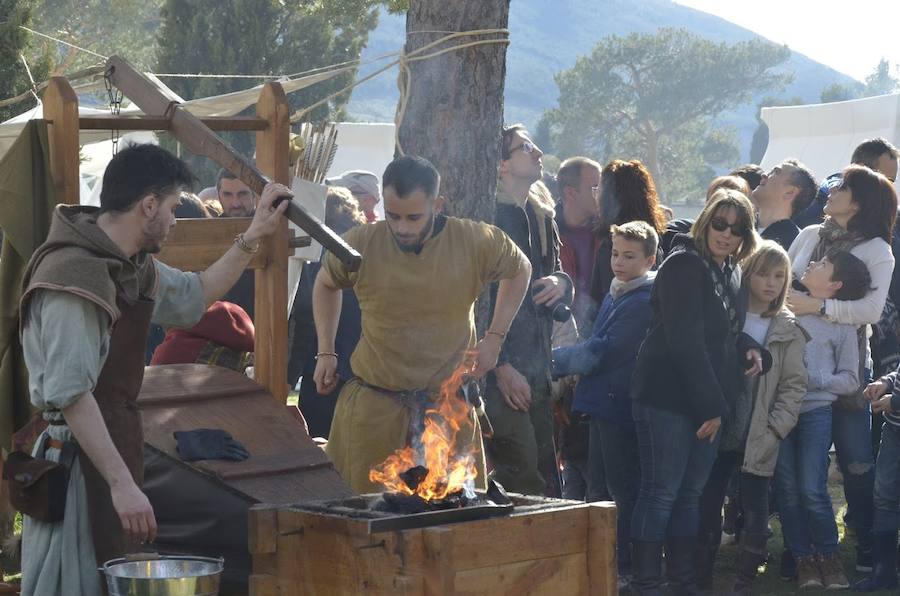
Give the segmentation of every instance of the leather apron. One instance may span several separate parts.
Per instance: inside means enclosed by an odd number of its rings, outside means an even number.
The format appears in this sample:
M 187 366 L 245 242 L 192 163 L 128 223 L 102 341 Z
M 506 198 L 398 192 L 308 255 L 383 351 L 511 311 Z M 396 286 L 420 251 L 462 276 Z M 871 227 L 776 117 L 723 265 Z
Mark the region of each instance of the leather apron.
M 121 313 L 111 335 L 108 355 L 93 393 L 111 438 L 138 486 L 143 486 L 143 443 L 142 420 L 136 402 L 141 388 L 144 372 L 146 341 L 155 301 L 143 299 L 129 305 L 121 296 L 117 296 L 117 305 Z M 84 476 L 94 545 L 98 565 L 115 558 L 140 551 L 140 542 L 127 536 L 112 503 L 108 484 L 88 458 L 80 451 L 80 461 Z

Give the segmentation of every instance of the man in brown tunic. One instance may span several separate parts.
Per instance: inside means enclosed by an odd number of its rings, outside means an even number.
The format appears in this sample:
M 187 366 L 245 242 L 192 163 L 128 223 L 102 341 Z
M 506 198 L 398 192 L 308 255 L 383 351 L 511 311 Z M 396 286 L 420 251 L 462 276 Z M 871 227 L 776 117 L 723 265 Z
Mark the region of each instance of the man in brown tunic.
M 267 185 L 251 225 L 216 263 L 200 274 L 181 272 L 156 261 L 151 254 L 158 252 L 174 224 L 180 190 L 193 179 L 184 163 L 156 145 L 137 145 L 123 150 L 112 159 L 104 175 L 101 207 L 59 206 L 55 211 L 47 241 L 35 252 L 26 271 L 21 309 L 23 349 L 30 378 L 32 404 L 42 409 L 50 426 L 38 440 L 37 454 L 56 461 L 65 442 L 77 442 L 79 455 L 71 467 L 64 521 L 51 524 L 24 517 L 22 594 L 96 595 L 102 592 L 96 564 L 138 550 L 141 541 L 154 539 L 156 523 L 151 505 L 140 488 L 143 475 L 141 420 L 134 403 L 142 381 L 146 332 L 151 320 L 167 325 L 192 326 L 201 317 L 207 305 L 222 295 L 245 269 L 261 238 L 271 234 L 288 203 L 272 208 L 275 198 L 292 193 L 279 183 Z

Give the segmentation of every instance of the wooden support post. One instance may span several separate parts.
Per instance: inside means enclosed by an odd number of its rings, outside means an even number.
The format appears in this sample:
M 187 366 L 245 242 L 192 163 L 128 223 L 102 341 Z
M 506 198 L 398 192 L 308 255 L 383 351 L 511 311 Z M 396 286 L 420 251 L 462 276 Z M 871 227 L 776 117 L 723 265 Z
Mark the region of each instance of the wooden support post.
M 287 380 L 287 275 L 290 233 L 287 220 L 282 218 L 274 235 L 266 245 L 268 264 L 265 268 L 256 272 L 255 309 L 256 342 L 255 347 L 255 379 L 262 385 L 281 403 L 285 403 L 288 391 Z M 267 129 L 257 133 L 256 142 L 257 168 L 272 181 L 289 185 L 289 146 L 290 107 L 281 85 L 277 83 L 267 83 L 262 89 L 257 106 L 257 117 L 268 121 Z
M 52 77 L 43 96 L 43 118 L 48 121 L 49 151 L 51 172 L 57 203 L 78 205 L 80 201 L 79 164 L 79 121 L 77 96 L 65 77 Z
M 614 596 L 618 594 L 618 588 L 616 547 L 617 513 L 614 503 L 610 502 L 596 502 L 590 504 L 589 516 L 587 561 L 589 580 L 589 596 Z

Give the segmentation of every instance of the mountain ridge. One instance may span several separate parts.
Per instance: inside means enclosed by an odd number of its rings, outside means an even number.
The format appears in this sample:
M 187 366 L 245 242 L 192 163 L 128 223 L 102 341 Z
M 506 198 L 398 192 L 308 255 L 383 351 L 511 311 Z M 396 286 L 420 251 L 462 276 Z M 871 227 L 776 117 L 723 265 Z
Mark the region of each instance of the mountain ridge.
M 534 130 L 543 111 L 557 105 L 558 92 L 553 75 L 572 66 L 578 57 L 588 54 L 603 36 L 614 34 L 624 36 L 634 32 L 649 33 L 664 27 L 683 28 L 714 41 L 738 42 L 762 36 L 719 17 L 665 0 L 565 0 L 550 3 L 545 0 L 514 0 L 510 8 L 510 44 L 507 54 L 507 73 L 505 95 L 505 121 L 522 122 Z M 816 103 L 823 88 L 833 83 L 852 84 L 856 80 L 792 50 L 791 57 L 778 70 L 794 72 L 794 79 L 782 92 L 774 91 L 764 95 L 782 97 L 801 97 L 806 103 Z M 349 114 L 357 120 L 392 121 L 398 95 L 394 70 L 355 88 L 348 107 Z M 363 62 L 402 49 L 405 34 L 405 16 L 388 14 L 383 11 L 376 29 L 372 31 L 362 57 Z M 735 128 L 742 160 L 747 160 L 753 132 L 757 126 L 756 105 L 762 97 L 755 97 L 752 102 L 720 115 L 716 122 L 719 126 Z M 360 78 L 381 65 L 360 68 Z

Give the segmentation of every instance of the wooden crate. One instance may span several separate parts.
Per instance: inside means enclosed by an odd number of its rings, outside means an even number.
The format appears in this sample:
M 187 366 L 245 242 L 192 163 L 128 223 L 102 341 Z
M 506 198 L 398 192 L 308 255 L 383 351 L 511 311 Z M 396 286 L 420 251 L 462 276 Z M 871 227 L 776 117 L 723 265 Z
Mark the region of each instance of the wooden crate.
M 305 511 L 299 506 L 256 505 L 250 512 L 250 550 L 254 564 L 249 587 L 251 596 L 386 595 L 490 595 L 611 596 L 617 594 L 616 557 L 615 553 L 616 513 L 614 503 L 580 503 L 514 495 L 515 512 L 507 516 L 409 530 L 369 533 L 367 521 L 346 515 Z

